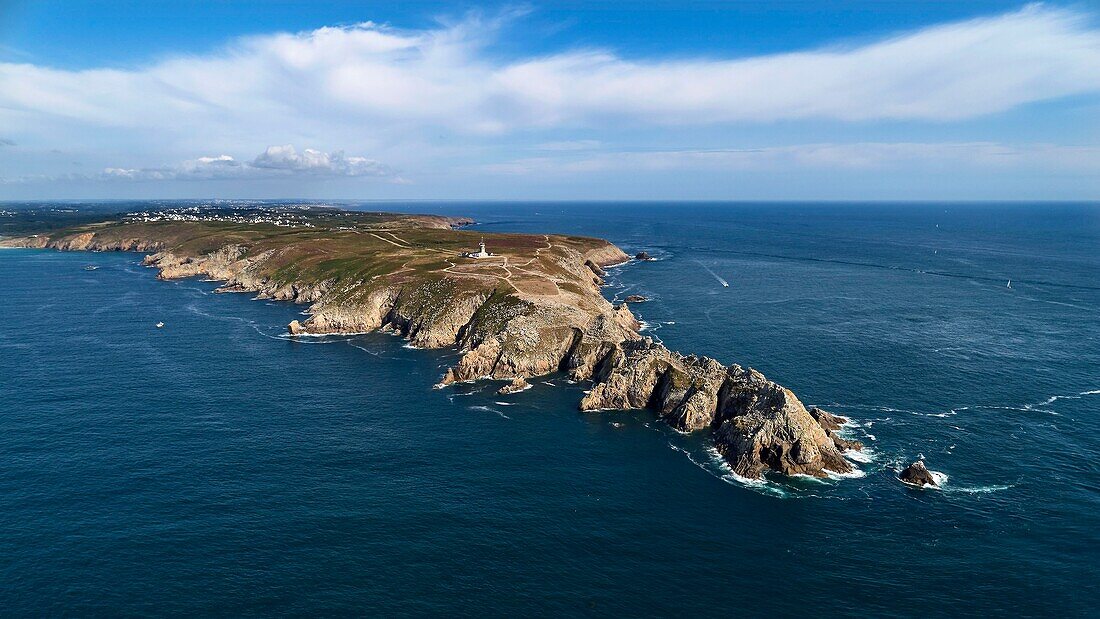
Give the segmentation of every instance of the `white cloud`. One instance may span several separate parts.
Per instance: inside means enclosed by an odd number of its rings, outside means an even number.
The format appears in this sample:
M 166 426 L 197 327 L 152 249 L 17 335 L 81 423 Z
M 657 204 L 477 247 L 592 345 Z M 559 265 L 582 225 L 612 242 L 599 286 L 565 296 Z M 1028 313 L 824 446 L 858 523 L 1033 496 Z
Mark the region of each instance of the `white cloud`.
M 389 174 L 388 170 L 376 160 L 355 156 L 348 157 L 340 150 L 331 154 L 312 149 L 306 149 L 299 155 L 291 144 L 283 146 L 270 146 L 252 162 L 251 167 L 257 169 L 282 170 L 313 175 L 332 176 L 384 176 Z
M 17 141 L 19 148 L 0 148 L 0 172 L 9 179 L 176 180 L 385 177 L 392 183 L 405 182 L 376 160 L 346 155 L 337 148 L 369 153 L 416 176 L 419 188 L 430 187 L 439 194 L 487 184 L 465 174 L 575 174 L 604 170 L 841 168 L 871 170 L 904 164 L 1009 167 L 1023 161 L 1070 171 L 1097 170 L 1095 150 L 1036 144 L 1011 146 L 1001 142 L 924 143 L 919 140 L 944 134 L 941 123 L 982 117 L 1033 103 L 1080 95 L 1100 95 L 1100 31 L 1091 12 L 1032 4 L 1012 13 L 913 30 L 878 40 L 785 53 L 742 57 L 633 57 L 608 49 L 566 49 L 538 56 L 506 56 L 490 45 L 508 21 L 471 19 L 419 30 L 401 30 L 373 23 L 245 37 L 211 53 L 171 57 L 133 68 L 101 68 L 71 71 L 29 63 L 0 63 L 0 146 Z M 615 153 L 608 143 L 646 141 L 675 146 L 680 136 L 705 136 L 706 143 L 788 143 L 792 140 L 823 143 L 744 150 L 674 149 Z M 991 134 L 968 129 L 960 135 L 1012 141 L 1002 126 Z M 232 153 L 168 165 L 199 153 Z M 835 144 L 839 124 L 853 143 Z M 813 121 L 793 127 L 803 135 L 792 139 L 791 119 Z M 318 150 L 271 145 L 314 144 Z M 101 174 L 73 174 L 70 170 L 104 170 Z M 1082 141 L 1095 134 L 1095 127 L 1080 132 Z M 61 147 L 64 159 L 48 154 Z
M 29 132 L 47 132 L 58 120 L 118 130 L 199 132 L 276 137 L 296 130 L 335 137 L 355 123 L 397 123 L 402 130 L 431 124 L 470 134 L 538 127 L 595 125 L 607 119 L 636 124 L 705 124 L 811 118 L 855 121 L 881 119 L 953 120 L 993 113 L 1037 101 L 1100 91 L 1100 33 L 1083 13 L 1034 5 L 1004 15 L 926 28 L 868 44 L 744 58 L 716 59 L 629 59 L 608 51 L 566 51 L 541 57 L 503 60 L 483 49 L 498 25 L 474 20 L 436 29 L 401 31 L 370 23 L 305 32 L 248 37 L 212 55 L 176 57 L 136 70 L 102 69 L 67 71 L 29 64 L 0 63 L 0 120 Z
M 251 162 L 242 162 L 229 155 L 195 158 L 170 167 L 136 169 L 112 167 L 105 169 L 99 178 L 109 180 L 193 180 L 252 179 L 302 177 L 326 178 L 341 177 L 375 177 L 392 176 L 391 171 L 380 162 L 362 157 L 349 157 L 338 151 L 331 154 L 312 149 L 305 149 L 300 155 L 292 145 L 270 146 Z
M 707 170 L 786 170 L 807 169 L 838 170 L 885 170 L 917 166 L 921 167 L 1006 169 L 1016 167 L 1100 172 L 1100 147 L 1070 147 L 1047 144 L 1029 144 L 1011 145 L 993 142 L 903 143 L 864 143 L 825 143 L 739 149 L 705 149 L 622 151 L 524 158 L 482 166 L 483 171 L 495 174 L 514 175 L 568 175 L 621 171 Z

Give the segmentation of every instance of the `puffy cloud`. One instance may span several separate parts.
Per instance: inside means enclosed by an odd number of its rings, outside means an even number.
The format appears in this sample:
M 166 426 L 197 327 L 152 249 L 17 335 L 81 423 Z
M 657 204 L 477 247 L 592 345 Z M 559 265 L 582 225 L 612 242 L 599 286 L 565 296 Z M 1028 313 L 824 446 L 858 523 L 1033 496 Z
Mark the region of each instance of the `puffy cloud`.
M 170 167 L 130 169 L 113 167 L 105 169 L 100 178 L 110 180 L 201 180 L 281 178 L 310 176 L 315 178 L 354 177 L 368 176 L 373 177 L 393 176 L 387 167 L 377 161 L 361 157 L 348 157 L 339 151 L 331 154 L 312 149 L 306 149 L 299 155 L 292 145 L 269 147 L 251 162 L 242 162 L 229 155 L 195 158 Z
M 312 149 L 306 149 L 299 155 L 291 144 L 282 146 L 270 146 L 252 162 L 251 167 L 256 169 L 279 170 L 322 176 L 386 176 L 390 172 L 377 161 L 362 157 L 344 155 L 343 151 L 336 151 L 331 154 Z

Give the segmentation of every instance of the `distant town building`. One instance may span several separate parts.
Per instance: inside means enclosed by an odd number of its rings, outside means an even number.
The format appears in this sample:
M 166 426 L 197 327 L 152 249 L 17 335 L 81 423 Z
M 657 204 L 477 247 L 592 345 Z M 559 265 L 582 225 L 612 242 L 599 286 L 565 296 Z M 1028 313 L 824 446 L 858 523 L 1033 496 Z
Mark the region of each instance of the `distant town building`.
M 479 251 L 473 252 L 465 252 L 465 257 L 477 259 L 492 257 L 494 255 L 488 252 L 487 253 L 485 243 L 483 238 L 479 245 Z

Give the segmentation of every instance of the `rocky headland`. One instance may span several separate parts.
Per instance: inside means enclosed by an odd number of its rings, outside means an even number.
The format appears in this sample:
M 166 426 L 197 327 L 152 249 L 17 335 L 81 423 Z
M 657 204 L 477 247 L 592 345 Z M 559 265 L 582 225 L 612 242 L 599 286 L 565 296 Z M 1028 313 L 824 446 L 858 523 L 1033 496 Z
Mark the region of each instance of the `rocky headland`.
M 736 474 L 756 480 L 768 472 L 819 477 L 853 471 L 843 452 L 863 447 L 837 435 L 846 420 L 815 408 L 807 409 L 794 393 L 751 369 L 695 355 L 682 355 L 638 333 L 641 326 L 625 303 L 614 306 L 600 293 L 606 266 L 627 262 L 630 257 L 606 240 L 556 235 L 481 234 L 459 229 L 470 220 L 440 217 L 326 212 L 324 219 L 296 227 L 221 221 L 136 221 L 126 218 L 2 241 L 3 245 L 77 251 L 134 251 L 147 253 L 143 263 L 159 270 L 159 279 L 198 277 L 224 282 L 218 291 L 254 293 L 256 297 L 308 304 L 309 319 L 289 324 L 290 334 L 334 334 L 389 330 L 421 348 L 458 347 L 460 359 L 441 376 L 438 386 L 485 379 L 510 380 L 500 393 L 512 393 L 528 388 L 526 379 L 559 371 L 593 386 L 580 403 L 581 411 L 649 409 L 680 432 L 705 432 Z M 491 256 L 470 256 L 483 238 Z

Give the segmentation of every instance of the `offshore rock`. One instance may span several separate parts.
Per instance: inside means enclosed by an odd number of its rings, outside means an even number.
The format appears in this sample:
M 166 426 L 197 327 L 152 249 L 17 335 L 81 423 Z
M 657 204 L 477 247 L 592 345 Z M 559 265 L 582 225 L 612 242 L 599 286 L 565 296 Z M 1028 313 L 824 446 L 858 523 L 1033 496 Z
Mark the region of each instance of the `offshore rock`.
M 926 467 L 923 460 L 916 460 L 900 473 L 899 478 L 902 482 L 921 487 L 926 486 L 939 487 L 931 473 Z
M 644 251 L 640 251 L 635 255 L 635 259 L 641 261 L 650 261 L 655 260 L 651 255 Z
M 640 303 L 649 301 L 649 298 L 645 296 L 636 294 L 628 295 L 624 300 L 625 303 Z

